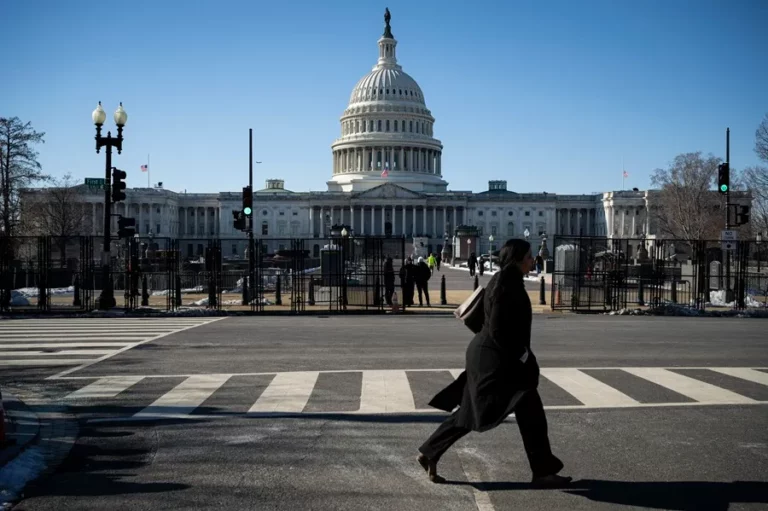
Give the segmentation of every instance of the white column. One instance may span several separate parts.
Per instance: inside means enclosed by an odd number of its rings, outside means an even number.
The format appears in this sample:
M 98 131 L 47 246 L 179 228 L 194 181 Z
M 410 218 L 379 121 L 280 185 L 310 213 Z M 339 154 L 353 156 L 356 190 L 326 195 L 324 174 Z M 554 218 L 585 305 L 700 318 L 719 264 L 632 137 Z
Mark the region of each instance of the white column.
M 414 168 L 414 152 L 412 147 L 411 146 L 408 150 L 408 162 L 409 160 L 408 166 L 408 170 L 413 172 Z
M 315 232 L 314 229 L 314 207 L 310 205 L 309 212 L 309 232 L 310 236 L 314 237 Z
M 427 231 L 427 207 L 426 204 L 423 208 L 423 226 L 422 235 L 426 235 Z
M 416 228 L 415 230 L 416 218 L 416 210 L 417 212 L 416 206 L 412 206 L 412 214 L 411 231 L 411 235 L 415 234 Z
M 355 212 L 354 205 L 350 205 L 350 226 L 354 233 L 358 232 L 355 227 Z
M 385 207 L 381 205 L 381 230 L 380 234 L 384 236 L 385 230 Z
M 633 211 L 631 226 L 632 227 L 631 236 L 629 237 L 634 237 L 636 232 L 636 215 L 637 217 L 636 211 Z
M 439 237 L 437 231 L 437 207 L 433 207 L 432 224 L 432 237 Z M 442 208 L 444 213 L 445 209 L 446 208 Z
M 398 170 L 402 170 L 401 171 L 405 169 L 405 151 L 403 146 L 400 146 L 400 151 L 399 166 Z
M 404 237 L 407 233 L 406 222 L 406 206 L 404 203 L 402 206 L 402 234 Z
M 620 237 L 623 237 L 625 232 L 625 228 L 626 214 L 626 209 L 622 210 L 621 219 L 621 230 Z

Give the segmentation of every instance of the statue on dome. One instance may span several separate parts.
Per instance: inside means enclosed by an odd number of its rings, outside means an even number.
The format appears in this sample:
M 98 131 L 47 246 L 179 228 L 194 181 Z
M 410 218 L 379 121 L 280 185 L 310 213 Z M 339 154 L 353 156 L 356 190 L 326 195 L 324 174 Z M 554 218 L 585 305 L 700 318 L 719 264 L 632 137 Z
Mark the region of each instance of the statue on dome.
M 384 17 L 385 23 L 385 28 L 384 32 L 383 37 L 388 38 L 393 38 L 390 25 L 391 16 L 390 12 L 388 8 L 385 8 L 385 13 Z

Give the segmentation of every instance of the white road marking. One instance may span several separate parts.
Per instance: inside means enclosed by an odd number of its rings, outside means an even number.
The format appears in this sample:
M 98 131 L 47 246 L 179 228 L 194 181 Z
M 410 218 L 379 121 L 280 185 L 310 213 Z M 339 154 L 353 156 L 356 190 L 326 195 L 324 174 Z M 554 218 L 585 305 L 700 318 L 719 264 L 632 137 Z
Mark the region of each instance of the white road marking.
M 38 357 L 43 356 L 61 356 L 84 355 L 105 355 L 113 352 L 115 350 L 85 349 L 80 349 L 78 350 L 68 350 L 46 351 L 31 350 L 23 351 L 12 351 L 0 350 L 0 356 L 7 357 L 17 357 L 34 356 Z
M 755 400 L 708 383 L 661 368 L 628 368 L 624 371 L 657 384 L 697 401 L 717 402 L 730 404 L 751 403 Z
M 134 415 L 138 418 L 163 417 L 170 414 L 176 417 L 189 414 L 199 406 L 222 385 L 229 379 L 231 375 L 212 374 L 210 375 L 199 375 L 190 377 L 162 396 L 142 411 Z
M 263 412 L 302 412 L 307 403 L 320 373 L 316 371 L 305 372 L 277 373 L 269 385 L 249 410 L 248 413 Z
M 183 328 L 169 332 L 163 333 L 139 342 L 132 343 L 107 355 L 89 361 L 51 376 L 45 379 L 57 379 L 68 375 L 74 372 L 79 371 L 94 364 L 101 362 L 128 350 L 147 343 L 152 342 L 169 335 L 175 334 L 200 326 L 207 325 L 227 318 L 225 317 L 219 317 L 205 320 L 200 320 L 193 322 Z
M 66 343 L 68 342 L 58 343 L 54 343 L 42 342 L 38 343 L 34 342 L 10 343 L 0 346 L 0 355 L 3 354 L 2 350 L 9 349 L 25 349 L 34 348 L 38 349 L 49 348 L 73 348 L 86 347 L 90 348 L 107 347 L 122 347 L 127 344 L 124 342 L 99 342 Z
M 455 378 L 453 379 L 457 379 L 464 370 L 462 369 L 451 369 L 453 370 L 449 370 L 450 374 Z
M 75 391 L 66 396 L 65 399 L 105 398 L 111 398 L 116 396 L 130 387 L 141 381 L 144 377 L 136 376 L 115 376 L 113 377 L 101 378 L 93 383 Z
M 732 376 L 759 384 L 768 385 L 768 373 L 763 372 L 748 368 L 714 368 L 711 370 L 724 374 Z
M 410 412 L 415 411 L 415 405 L 412 391 L 405 370 L 370 370 L 363 371 L 359 413 Z
M 479 457 L 475 449 L 465 448 L 457 450 L 457 455 L 463 472 L 467 481 L 476 483 L 487 479 L 474 469 L 470 460 L 470 456 Z M 491 501 L 489 493 L 480 490 L 473 486 L 473 495 L 478 511 L 496 511 Z
M 575 368 L 541 368 L 541 374 L 577 399 L 588 407 L 603 407 L 637 405 L 637 401 L 623 393 Z
M 33 358 L 31 359 L 24 359 L 4 360 L 0 359 L 0 366 L 8 367 L 15 366 L 51 366 L 70 365 L 83 364 L 89 362 L 91 359 L 45 359 Z

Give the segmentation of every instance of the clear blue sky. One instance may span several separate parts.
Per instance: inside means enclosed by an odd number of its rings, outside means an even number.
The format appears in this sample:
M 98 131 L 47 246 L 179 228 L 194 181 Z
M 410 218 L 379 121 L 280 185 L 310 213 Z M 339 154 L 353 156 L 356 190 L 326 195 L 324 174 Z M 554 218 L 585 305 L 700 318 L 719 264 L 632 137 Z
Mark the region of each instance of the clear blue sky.
M 679 153 L 701 150 L 725 157 L 725 127 L 731 127 L 731 161 L 734 169 L 757 163 L 753 133 L 768 109 L 768 2 L 759 0 L 547 1 L 506 2 L 306 1 L 301 2 L 136 0 L 130 2 L 17 0 L 4 2 L 0 47 L 4 48 L 0 116 L 18 116 L 46 133 L 46 144 L 39 148 L 45 171 L 56 176 L 69 172 L 78 178 L 103 176 L 104 156 L 95 154 L 90 113 L 101 99 L 113 128 L 112 113 L 121 100 L 129 116 L 123 154 L 115 158 L 116 165 L 128 171 L 128 186 L 147 186 L 140 167 L 151 153 L 151 179 L 170 189 L 203 192 L 234 191 L 247 184 L 248 128 L 254 128 L 255 159 L 265 162 L 255 167 L 255 186 L 262 187 L 265 178 L 281 178 L 295 191 L 324 190 L 331 175 L 331 142 L 340 135 L 339 119 L 354 84 L 375 65 L 385 6 L 390 8 L 400 64 L 417 80 L 436 119 L 435 136 L 444 143 L 443 172 L 452 189 L 483 191 L 489 179 L 506 179 L 512 190 L 582 193 L 620 189 L 622 159 L 630 177 L 625 185 L 646 188 L 652 169 L 666 165 Z

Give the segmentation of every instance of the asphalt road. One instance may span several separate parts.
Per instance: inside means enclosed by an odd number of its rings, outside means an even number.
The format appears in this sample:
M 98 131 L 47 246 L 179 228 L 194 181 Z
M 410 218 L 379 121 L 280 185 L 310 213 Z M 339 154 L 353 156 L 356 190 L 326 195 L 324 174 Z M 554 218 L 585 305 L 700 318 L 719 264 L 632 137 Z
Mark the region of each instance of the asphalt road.
M 768 507 L 768 349 L 767 323 L 758 319 L 543 315 L 534 318 L 534 349 L 544 372 L 540 389 L 546 407 L 552 445 L 576 481 L 570 489 L 539 491 L 529 488 L 530 473 L 513 417 L 490 433 L 468 435 L 444 456 L 439 468 L 450 484 L 432 485 L 415 462 L 416 449 L 446 415 L 422 411 L 431 396 L 452 379 L 451 370 L 461 369 L 469 333 L 449 317 L 357 317 L 227 318 L 147 341 L 86 366 L 0 367 L 0 381 L 54 401 L 69 403 L 81 424 L 80 436 L 67 461 L 53 475 L 34 484 L 16 509 L 161 509 L 388 510 L 625 509 L 760 509 Z

